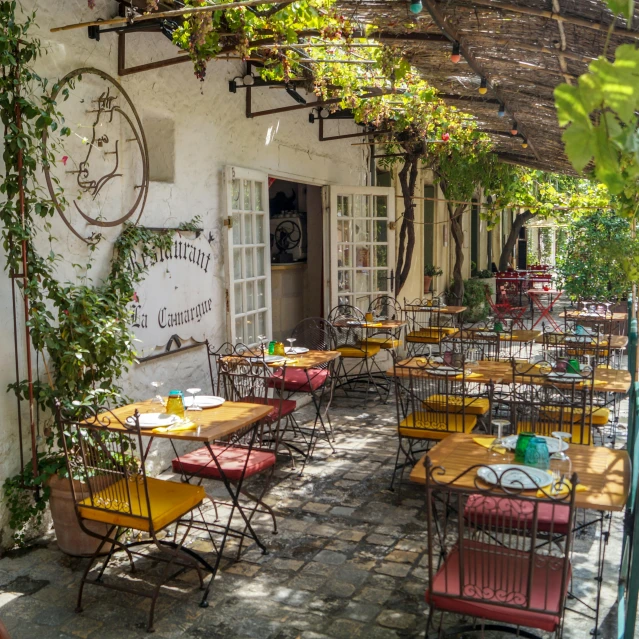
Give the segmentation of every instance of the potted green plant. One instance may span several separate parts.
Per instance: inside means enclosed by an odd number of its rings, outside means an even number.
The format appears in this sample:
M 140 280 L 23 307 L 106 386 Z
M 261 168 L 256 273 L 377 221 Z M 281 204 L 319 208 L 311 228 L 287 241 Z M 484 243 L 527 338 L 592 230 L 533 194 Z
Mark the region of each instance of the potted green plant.
M 428 293 L 430 290 L 433 277 L 439 276 L 443 274 L 442 269 L 437 266 L 431 265 L 426 265 L 424 268 L 424 293 Z

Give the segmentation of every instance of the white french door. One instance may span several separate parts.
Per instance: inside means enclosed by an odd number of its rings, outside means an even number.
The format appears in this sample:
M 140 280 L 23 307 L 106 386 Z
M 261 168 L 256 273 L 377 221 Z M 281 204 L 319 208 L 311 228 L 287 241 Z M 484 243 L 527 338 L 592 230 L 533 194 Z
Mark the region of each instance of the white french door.
M 373 187 L 346 187 L 330 186 L 328 195 L 330 228 L 330 290 L 331 308 L 341 304 L 353 305 L 365 312 L 373 299 L 381 295 L 394 295 L 395 243 L 395 192 L 393 188 Z
M 272 336 L 271 287 L 271 266 L 268 203 L 268 176 L 262 172 L 236 167 L 227 167 L 225 171 L 225 182 L 227 201 L 227 257 L 226 261 L 227 277 L 227 324 L 230 343 L 240 342 L 246 345 L 258 344 L 258 335 Z

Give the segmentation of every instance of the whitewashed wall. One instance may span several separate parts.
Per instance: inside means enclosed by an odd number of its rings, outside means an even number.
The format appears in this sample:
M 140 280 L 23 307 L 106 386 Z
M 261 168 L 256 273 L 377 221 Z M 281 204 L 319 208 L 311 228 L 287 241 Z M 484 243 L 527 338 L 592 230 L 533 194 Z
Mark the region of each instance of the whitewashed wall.
M 135 104 L 143 123 L 163 120 L 174 127 L 174 179 L 172 183 L 151 182 L 145 211 L 139 223 L 147 226 L 174 227 L 199 215 L 207 232 L 213 232 L 213 267 L 207 284 L 214 302 L 214 312 L 208 315 L 207 335 L 213 343 L 221 343 L 226 338 L 224 255 L 225 229 L 222 222 L 225 204 L 222 176 L 224 166 L 231 165 L 261 170 L 272 175 L 317 184 L 364 185 L 367 178 L 366 146 L 351 146 L 351 140 L 319 143 L 316 123 L 310 126 L 306 110 L 248 120 L 245 116 L 243 90 L 233 95 L 228 90 L 228 81 L 244 71 L 241 61 L 217 61 L 211 63 L 204 84 L 195 78 L 189 63 L 122 78 L 121 83 Z M 118 5 L 110 0 L 98 0 L 96 10 L 88 9 L 86 0 L 22 0 L 25 10 L 38 9 L 38 27 L 34 32 L 41 40 L 46 54 L 37 67 L 40 74 L 53 82 L 78 67 L 96 67 L 117 78 L 117 34 L 104 34 L 100 42 L 89 40 L 85 29 L 50 34 L 50 27 L 115 16 Z M 163 380 L 166 388 L 209 387 L 205 353 L 195 350 L 134 367 L 125 381 L 125 390 L 135 399 L 147 398 L 151 392 L 150 381 Z M 16 401 L 13 395 L 0 392 L 0 483 L 19 469 Z M 133 34 L 127 38 L 127 66 L 173 57 L 177 51 L 161 34 Z M 65 258 L 59 269 L 60 280 L 71 280 L 77 276 L 71 264 L 87 262 L 87 247 L 70 234 L 59 218 L 53 220 L 57 243 L 53 248 Z M 7 336 L 0 347 L 4 365 L 0 370 L 0 389 L 14 380 L 13 347 L 10 337 L 12 318 L 9 280 L 4 274 L 0 279 L 0 320 Z M 254 91 L 254 109 L 263 109 L 291 105 L 292 101 L 283 91 L 263 89 Z M 98 250 L 93 271 L 94 280 L 104 276 L 112 253 L 112 244 L 120 230 L 110 230 Z M 0 547 L 8 543 L 6 510 L 0 507 Z M 330 123 L 335 132 L 351 133 L 356 130 L 351 122 Z M 155 466 L 157 471 L 167 464 L 169 457 L 163 453 Z M 150 127 L 146 135 L 162 135 L 162 128 Z

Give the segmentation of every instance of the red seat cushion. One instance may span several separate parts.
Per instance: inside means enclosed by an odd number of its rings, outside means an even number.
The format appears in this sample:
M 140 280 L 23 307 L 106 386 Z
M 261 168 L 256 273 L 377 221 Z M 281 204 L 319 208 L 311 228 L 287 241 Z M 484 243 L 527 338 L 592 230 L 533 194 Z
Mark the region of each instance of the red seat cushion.
M 266 403 L 274 407 L 267 417 L 270 420 L 277 420 L 277 410 L 280 404 L 280 400 L 277 398 L 267 398 L 265 403 L 265 398 L 249 396 L 243 398 L 241 400 L 249 403 L 262 404 Z M 281 400 L 281 417 L 284 417 L 293 413 L 296 409 L 296 401 L 292 400 Z
M 208 449 L 204 447 L 186 454 L 172 460 L 173 471 L 208 478 L 221 479 L 221 474 Z M 249 450 L 247 448 L 230 446 L 212 445 L 211 447 L 227 479 L 234 481 L 241 479 Z M 277 456 L 272 452 L 253 449 L 250 454 L 244 477 L 247 478 L 275 465 Z
M 558 564 L 551 570 L 548 556 L 539 555 L 535 558 L 530 596 L 526 596 L 528 580 L 529 557 L 524 552 L 464 539 L 463 563 L 464 595 L 467 599 L 454 598 L 460 595 L 460 553 L 458 547 L 452 550 L 435 576 L 431 588 L 425 592 L 426 602 L 437 609 L 492 621 L 524 626 L 552 632 L 556 629 L 560 621 L 562 598 L 567 592 L 570 578 L 570 570 L 565 585 L 565 592 L 561 592 L 562 577 L 560 564 L 555 557 L 550 559 Z M 498 605 L 503 602 L 518 606 L 517 608 Z
M 285 370 L 284 389 L 290 392 L 309 392 L 314 391 L 322 386 L 326 382 L 328 375 L 328 369 L 312 369 L 308 371 L 308 378 L 307 371 L 292 368 Z M 282 382 L 282 374 L 279 370 L 269 379 L 269 386 L 280 389 Z
M 481 495 L 470 496 L 464 510 L 464 517 L 472 524 L 500 529 L 519 528 L 530 529 L 533 519 L 534 508 L 532 502 L 520 500 Z M 562 535 L 568 534 L 570 509 L 566 504 L 538 503 L 537 514 L 538 520 L 537 527 L 539 531 Z

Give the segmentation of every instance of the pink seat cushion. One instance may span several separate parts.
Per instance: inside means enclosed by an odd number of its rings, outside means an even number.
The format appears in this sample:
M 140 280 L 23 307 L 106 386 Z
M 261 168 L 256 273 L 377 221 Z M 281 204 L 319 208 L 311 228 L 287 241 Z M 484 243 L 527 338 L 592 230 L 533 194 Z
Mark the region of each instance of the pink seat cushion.
M 328 375 L 328 369 L 312 369 L 308 371 L 308 378 L 307 371 L 297 369 L 286 369 L 284 381 L 284 389 L 290 392 L 309 392 L 314 391 L 321 387 L 326 382 Z M 282 374 L 279 370 L 269 379 L 269 386 L 275 388 L 281 388 L 282 380 Z
M 206 478 L 221 479 L 221 474 L 208 449 L 204 447 L 186 454 L 172 460 L 173 471 Z M 219 445 L 210 446 L 228 480 L 235 481 L 239 480 L 242 476 L 249 449 L 240 447 L 227 447 Z M 269 451 L 252 450 L 249 458 L 244 477 L 246 478 L 259 473 L 275 465 L 276 457 L 274 453 Z
M 296 401 L 292 400 L 281 400 L 281 417 L 284 417 L 293 413 L 296 409 Z M 280 400 L 277 398 L 267 398 L 266 403 L 274 407 L 267 417 L 270 420 L 277 420 L 277 410 L 280 405 Z M 250 403 L 261 404 L 265 404 L 265 398 L 259 397 L 249 396 L 242 398 L 242 401 Z
M 528 580 L 529 557 L 524 552 L 464 539 L 463 563 L 464 599 L 454 597 L 460 595 L 460 553 L 458 547 L 452 550 L 435 576 L 431 588 L 425 592 L 426 602 L 437 609 L 478 618 L 554 632 L 560 621 L 562 598 L 567 593 L 570 574 L 569 570 L 563 594 L 561 590 L 562 578 L 561 563 L 554 557 L 556 564 L 552 570 L 547 556 L 540 555 L 535 558 L 530 596 L 526 596 Z M 499 605 L 503 601 L 515 607 Z
M 514 499 L 486 496 L 477 494 L 470 497 L 467 502 L 464 511 L 464 517 L 472 524 L 484 527 L 489 527 L 501 529 L 520 528 L 529 529 L 532 525 L 534 509 L 532 502 Z M 537 514 L 538 520 L 537 527 L 539 531 L 562 535 L 569 534 L 569 518 L 570 510 L 568 506 L 564 504 L 542 503 L 538 505 Z

